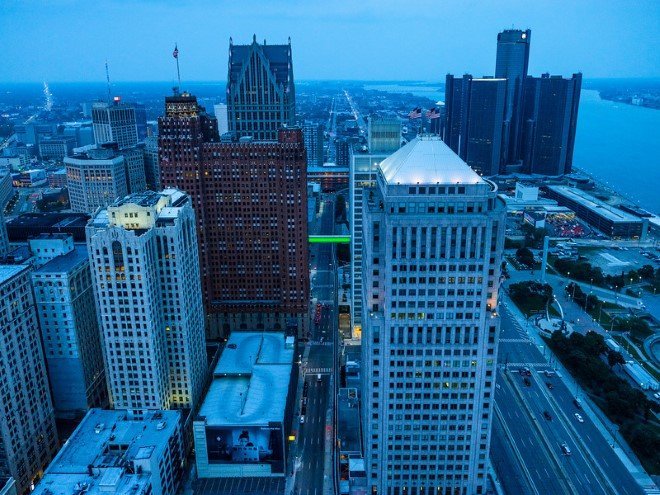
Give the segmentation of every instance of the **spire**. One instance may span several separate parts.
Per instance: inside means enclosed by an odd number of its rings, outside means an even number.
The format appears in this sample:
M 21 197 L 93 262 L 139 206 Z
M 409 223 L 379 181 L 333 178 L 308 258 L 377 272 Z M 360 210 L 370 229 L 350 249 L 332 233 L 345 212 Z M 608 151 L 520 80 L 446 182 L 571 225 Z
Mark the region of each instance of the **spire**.
M 257 43 L 256 38 L 256 34 L 257 33 L 253 34 L 253 44 L 256 44 Z
M 230 46 L 234 45 L 233 44 L 233 39 L 230 35 L 229 42 Z

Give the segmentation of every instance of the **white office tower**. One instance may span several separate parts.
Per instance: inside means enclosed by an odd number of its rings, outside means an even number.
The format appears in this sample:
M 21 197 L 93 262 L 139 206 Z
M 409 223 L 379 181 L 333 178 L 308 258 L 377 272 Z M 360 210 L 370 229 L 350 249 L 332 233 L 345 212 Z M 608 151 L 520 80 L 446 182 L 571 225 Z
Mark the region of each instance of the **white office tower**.
M 137 193 L 145 191 L 147 188 L 146 182 L 145 157 L 142 148 L 135 148 L 123 150 L 121 153 L 124 158 L 127 182 L 127 186 L 129 193 Z
M 120 98 L 116 96 L 112 103 L 98 102 L 94 103 L 92 109 L 92 118 L 95 141 L 97 145 L 102 145 L 108 143 L 116 143 L 120 150 L 136 146 L 138 142 L 138 134 L 136 118 L 136 111 L 134 105 L 121 103 Z
M 65 234 L 43 234 L 37 238 L 29 241 L 31 250 L 44 265 L 31 272 L 32 282 L 51 388 L 55 415 L 62 418 L 82 417 L 91 407 L 107 407 L 107 391 L 99 327 L 94 299 L 88 253 L 84 246 L 74 245 L 72 237 Z M 56 252 L 49 260 L 48 253 Z M 67 246 L 68 250 L 62 251 L 61 246 Z
M 144 141 L 144 147 L 142 148 L 144 160 L 144 166 L 147 189 L 155 191 L 161 190 L 160 171 L 158 152 L 158 136 L 148 136 Z
M 362 372 L 362 416 L 367 476 L 373 493 L 384 495 L 454 494 L 469 495 L 485 493 L 492 412 L 499 320 L 496 311 L 505 225 L 505 208 L 498 198 L 496 185 L 481 178 L 437 137 L 418 137 L 379 164 L 376 188 L 365 191 L 364 216 Z
M 12 476 L 15 480 L 18 494 L 29 489 L 30 485 L 50 461 L 58 446 L 57 436 L 45 362 L 41 342 L 30 281 L 30 267 L 21 265 L 0 265 L 0 403 L 2 410 L 0 417 L 0 479 Z
M 223 103 L 219 103 L 214 105 L 214 113 L 217 120 L 218 132 L 220 136 L 225 133 L 229 132 L 228 121 L 228 114 L 227 105 Z
M 117 199 L 127 195 L 128 191 L 124 157 L 111 148 L 88 149 L 73 156 L 64 158 L 64 162 L 67 172 L 67 184 L 71 208 L 74 212 L 93 213 L 99 208 L 107 206 Z
M 107 377 L 112 407 L 140 412 L 147 409 L 194 408 L 200 398 L 207 370 L 206 361 L 203 313 L 195 219 L 189 195 L 175 189 L 167 189 L 159 193 L 149 191 L 128 196 L 94 215 L 87 227 L 88 247 L 102 334 Z

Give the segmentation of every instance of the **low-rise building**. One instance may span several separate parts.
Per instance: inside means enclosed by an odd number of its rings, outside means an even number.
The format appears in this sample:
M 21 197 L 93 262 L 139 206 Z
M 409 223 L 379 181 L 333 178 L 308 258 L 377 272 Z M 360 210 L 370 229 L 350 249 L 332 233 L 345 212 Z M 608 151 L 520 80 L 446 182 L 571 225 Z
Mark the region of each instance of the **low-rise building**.
M 91 409 L 52 462 L 33 492 L 34 495 L 70 495 L 74 494 L 97 495 L 102 494 L 125 495 L 172 495 L 176 493 L 181 483 L 184 461 L 182 444 L 181 415 L 179 411 L 151 411 L 140 417 L 131 417 L 126 411 Z
M 293 364 L 295 350 L 293 337 L 286 337 L 284 333 L 236 331 L 232 333 L 216 367 L 211 385 L 193 426 L 197 468 L 199 478 L 213 478 L 259 476 L 285 476 L 287 472 L 286 465 L 288 447 L 285 440 L 292 416 L 292 405 L 296 383 Z
M 51 137 L 46 137 L 40 140 L 39 145 L 39 154 L 43 160 L 61 160 L 65 157 L 70 155 L 73 149 L 77 144 L 75 137 L 63 136 L 49 136 Z
M 560 205 L 569 207 L 583 220 L 601 232 L 613 238 L 636 238 L 645 239 L 648 227 L 648 219 L 641 218 L 613 206 L 579 189 L 566 186 L 547 186 L 547 196 L 557 201 Z
M 10 242 L 24 242 L 33 237 L 38 236 L 43 233 L 64 233 L 72 235 L 75 242 L 85 242 L 85 228 L 90 217 L 89 215 L 82 213 L 25 213 L 6 221 L 8 237 Z

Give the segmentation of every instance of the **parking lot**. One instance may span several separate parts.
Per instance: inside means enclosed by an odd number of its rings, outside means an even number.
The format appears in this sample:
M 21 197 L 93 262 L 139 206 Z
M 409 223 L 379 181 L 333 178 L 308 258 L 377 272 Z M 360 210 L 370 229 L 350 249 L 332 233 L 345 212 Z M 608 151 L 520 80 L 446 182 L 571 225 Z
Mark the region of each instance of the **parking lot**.
M 623 247 L 618 249 L 612 248 L 604 248 L 600 249 L 594 248 L 580 249 L 580 255 L 585 256 L 591 265 L 601 268 L 604 274 L 616 275 L 621 273 L 622 271 L 627 272 L 633 269 L 638 269 L 645 265 L 650 265 L 656 268 L 660 265 L 655 259 L 660 255 L 656 250 L 650 250 L 647 248 L 627 247 Z

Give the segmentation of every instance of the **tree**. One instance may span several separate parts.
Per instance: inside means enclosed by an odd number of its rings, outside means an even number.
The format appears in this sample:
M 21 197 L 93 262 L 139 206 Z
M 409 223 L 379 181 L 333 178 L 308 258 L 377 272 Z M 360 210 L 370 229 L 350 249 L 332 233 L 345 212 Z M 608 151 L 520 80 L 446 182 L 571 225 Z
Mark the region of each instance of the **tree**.
M 653 266 L 649 265 L 645 265 L 642 267 L 637 271 L 638 275 L 642 277 L 642 279 L 647 280 L 652 280 L 654 277 L 654 270 Z
M 609 350 L 607 356 L 608 365 L 612 368 L 617 364 L 621 365 L 625 365 L 625 360 L 623 356 L 620 352 L 612 350 Z
M 532 267 L 534 264 L 534 256 L 532 252 L 529 248 L 525 247 L 520 247 L 516 252 L 516 258 L 521 264 Z

